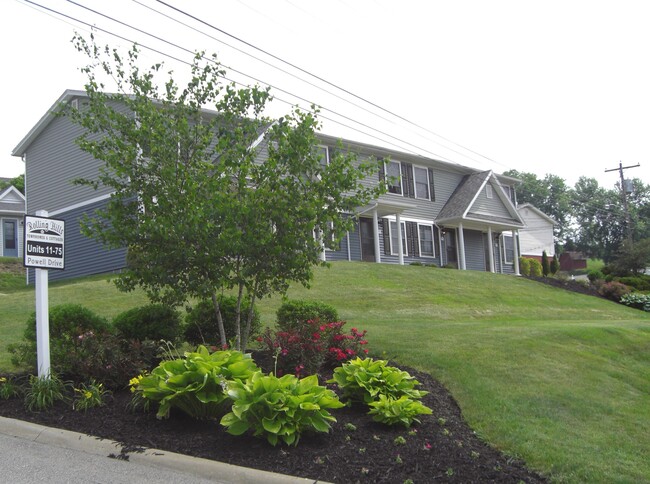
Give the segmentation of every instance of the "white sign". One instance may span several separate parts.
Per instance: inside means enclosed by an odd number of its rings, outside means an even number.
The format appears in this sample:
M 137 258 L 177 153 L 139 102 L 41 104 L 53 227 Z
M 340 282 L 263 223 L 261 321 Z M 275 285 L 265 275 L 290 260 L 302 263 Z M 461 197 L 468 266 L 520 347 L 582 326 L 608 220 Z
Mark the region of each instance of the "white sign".
M 62 270 L 65 268 L 64 259 L 64 248 L 65 234 L 64 230 L 65 222 L 61 220 L 44 217 L 32 216 L 24 216 L 24 266 L 42 269 L 47 269 Z

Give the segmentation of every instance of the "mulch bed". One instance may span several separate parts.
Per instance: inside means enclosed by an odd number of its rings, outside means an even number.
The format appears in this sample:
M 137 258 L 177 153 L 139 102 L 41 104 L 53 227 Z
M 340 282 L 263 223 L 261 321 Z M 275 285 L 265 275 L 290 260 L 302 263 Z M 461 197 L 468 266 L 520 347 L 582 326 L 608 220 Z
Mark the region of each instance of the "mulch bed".
M 74 412 L 69 404 L 58 403 L 53 409 L 43 412 L 27 412 L 21 399 L 0 400 L 0 415 L 114 440 L 122 444 L 122 452 L 114 457 L 128 459 L 129 454 L 147 448 L 155 448 L 203 458 L 295 476 L 337 483 L 405 483 L 410 479 L 413 483 L 444 482 L 473 483 L 497 482 L 510 483 L 536 483 L 547 482 L 545 478 L 526 468 L 523 463 L 508 457 L 481 441 L 465 422 L 457 404 L 446 389 L 428 374 L 405 368 L 421 382 L 419 389 L 431 392 L 421 400 L 434 411 L 432 416 L 421 416 L 421 422 L 410 429 L 386 426 L 372 421 L 364 407 L 346 407 L 332 412 L 337 419 L 329 434 L 305 434 L 295 448 L 279 444 L 274 448 L 264 440 L 248 436 L 232 436 L 225 432 L 218 422 L 193 420 L 180 413 L 173 413 L 168 420 L 157 420 L 154 413 L 127 410 L 132 395 L 127 391 L 115 392 L 104 407 L 81 412 Z M 255 360 L 264 369 L 264 361 L 256 355 Z M 403 437 L 405 444 L 395 443 L 397 437 Z M 345 424 L 354 424 L 355 431 Z

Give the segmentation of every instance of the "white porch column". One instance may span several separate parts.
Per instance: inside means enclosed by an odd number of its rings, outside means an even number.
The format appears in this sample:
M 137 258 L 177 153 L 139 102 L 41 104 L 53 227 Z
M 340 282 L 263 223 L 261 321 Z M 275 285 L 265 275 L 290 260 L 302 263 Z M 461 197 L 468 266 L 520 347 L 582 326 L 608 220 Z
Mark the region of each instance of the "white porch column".
M 326 253 L 325 244 L 323 238 L 324 234 L 322 230 L 318 229 L 317 228 L 316 233 L 316 234 L 319 239 L 320 243 L 320 252 L 319 257 L 321 261 L 326 261 Z
M 463 226 L 461 222 L 458 227 L 458 237 L 459 259 L 459 270 L 466 270 L 465 252 L 464 241 L 464 237 Z
M 398 236 L 397 238 L 398 242 L 398 256 L 399 264 L 404 266 L 403 245 L 401 226 L 401 217 L 399 213 L 396 213 L 396 221 Z
M 489 264 L 490 272 L 494 273 L 495 271 L 494 249 L 493 248 L 493 235 L 491 227 L 488 227 L 488 244 Z
M 375 259 L 377 263 L 381 263 L 381 258 L 379 238 L 378 225 L 378 216 L 376 208 L 372 211 L 373 217 L 373 239 L 374 245 Z
M 514 229 L 516 230 L 512 230 L 513 244 L 513 254 L 514 270 L 516 275 L 520 275 L 519 261 L 518 238 L 518 230 Z

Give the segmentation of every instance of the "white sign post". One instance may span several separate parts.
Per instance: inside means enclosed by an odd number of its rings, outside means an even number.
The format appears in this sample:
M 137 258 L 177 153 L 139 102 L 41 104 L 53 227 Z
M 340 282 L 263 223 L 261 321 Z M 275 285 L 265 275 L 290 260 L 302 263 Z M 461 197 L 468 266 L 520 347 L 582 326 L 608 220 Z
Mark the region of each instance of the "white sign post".
M 24 267 L 35 267 L 36 319 L 36 325 L 38 376 L 44 378 L 50 378 L 49 314 L 48 283 L 48 269 L 64 270 L 64 221 L 47 218 L 49 212 L 42 210 L 36 212 L 36 216 L 25 216 L 24 225 Z

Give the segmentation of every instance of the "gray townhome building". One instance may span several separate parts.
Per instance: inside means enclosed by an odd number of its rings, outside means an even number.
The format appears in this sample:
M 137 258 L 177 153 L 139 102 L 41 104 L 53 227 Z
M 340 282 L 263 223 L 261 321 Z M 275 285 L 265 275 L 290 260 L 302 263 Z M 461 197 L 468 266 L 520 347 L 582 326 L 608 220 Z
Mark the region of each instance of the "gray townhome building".
M 344 236 L 336 250 L 324 250 L 322 258 L 329 261 L 345 260 L 400 264 L 416 262 L 455 267 L 461 270 L 474 270 L 513 274 L 519 274 L 517 234 L 525 225 L 516 208 L 515 186 L 519 181 L 513 178 L 452 163 L 324 135 L 319 135 L 324 164 L 334 149 L 352 150 L 361 159 L 373 157 L 384 161 L 377 175 L 364 180 L 369 184 L 387 183 L 387 192 L 365 207 L 359 207 L 354 214 L 355 228 Z M 22 157 L 25 163 L 26 211 L 31 216 L 39 210 L 48 210 L 49 216 L 64 220 L 66 224 L 66 270 L 49 272 L 51 280 L 118 271 L 126 266 L 126 249 L 109 250 L 80 234 L 80 218 L 85 214 L 92 214 L 106 203 L 112 193 L 104 186 L 97 190 L 72 184 L 73 179 L 95 177 L 103 163 L 78 148 L 74 141 L 82 134 L 82 128 L 74 124 L 66 117 L 52 114 L 64 102 L 74 107 L 82 105 L 87 96 L 83 91 L 67 90 L 15 148 L 12 155 Z M 265 147 L 262 143 L 255 145 L 260 161 L 264 161 Z M 210 110 L 205 115 L 215 115 Z

